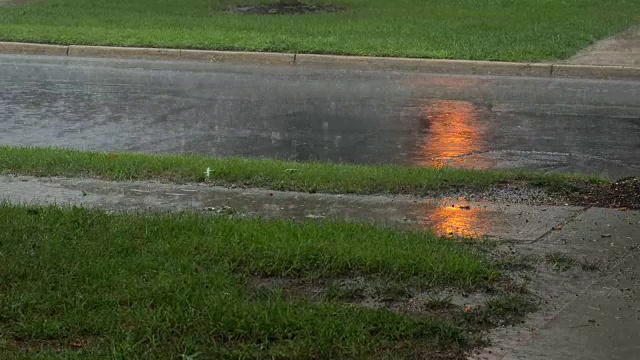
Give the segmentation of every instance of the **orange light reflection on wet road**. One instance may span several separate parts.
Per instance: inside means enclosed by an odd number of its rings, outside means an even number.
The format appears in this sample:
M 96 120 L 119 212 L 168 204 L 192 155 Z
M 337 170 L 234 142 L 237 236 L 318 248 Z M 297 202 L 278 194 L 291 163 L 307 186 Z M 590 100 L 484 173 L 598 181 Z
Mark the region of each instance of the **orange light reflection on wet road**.
M 453 100 L 437 100 L 428 104 L 424 107 L 423 122 L 425 136 L 420 145 L 416 159 L 417 165 L 440 167 L 461 162 L 460 156 L 482 150 L 483 143 L 482 134 L 478 120 L 478 111 L 472 102 Z M 474 167 L 485 167 L 481 164 L 474 164 Z

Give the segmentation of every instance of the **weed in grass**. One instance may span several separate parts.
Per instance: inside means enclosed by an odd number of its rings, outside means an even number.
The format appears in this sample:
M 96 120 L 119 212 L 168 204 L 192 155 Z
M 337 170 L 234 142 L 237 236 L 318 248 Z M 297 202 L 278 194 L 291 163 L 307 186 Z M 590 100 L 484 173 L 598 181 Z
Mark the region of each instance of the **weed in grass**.
M 381 301 L 388 302 L 395 302 L 400 299 L 408 297 L 411 293 L 410 289 L 408 288 L 406 284 L 397 282 L 387 282 L 382 284 L 377 288 L 375 290 Z
M 545 260 L 552 265 L 555 270 L 562 272 L 566 271 L 572 268 L 579 263 L 572 255 L 559 252 L 554 252 L 546 255 Z
M 348 302 L 358 302 L 364 299 L 365 297 L 363 293 L 364 291 L 363 289 L 354 287 L 353 288 L 342 286 L 332 283 L 326 289 L 325 298 L 331 301 Z
M 451 302 L 452 298 L 451 296 L 444 297 L 437 295 L 429 295 L 429 301 L 425 305 L 425 309 L 434 311 L 445 310 L 450 309 L 456 306 Z
M 527 314 L 537 310 L 537 305 L 530 297 L 522 295 L 507 295 L 486 302 L 484 305 L 474 308 L 470 308 L 465 311 L 463 317 L 465 322 L 471 326 L 482 329 L 505 325 L 514 325 L 522 321 Z

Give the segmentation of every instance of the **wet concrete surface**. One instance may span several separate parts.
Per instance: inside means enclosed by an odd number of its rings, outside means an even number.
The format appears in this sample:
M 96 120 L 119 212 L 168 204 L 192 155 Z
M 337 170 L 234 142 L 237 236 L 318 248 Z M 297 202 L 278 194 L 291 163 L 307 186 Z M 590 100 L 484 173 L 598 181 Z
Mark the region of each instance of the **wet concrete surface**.
M 518 243 L 506 249 L 505 254 L 538 255 L 557 253 L 566 254 L 578 262 L 597 265 L 597 271 L 584 271 L 579 264 L 567 271 L 555 271 L 550 264 L 538 264 L 526 287 L 541 298 L 541 310 L 530 316 L 525 323 L 514 327 L 498 329 L 492 336 L 492 346 L 479 352 L 472 359 L 530 360 L 556 359 L 635 359 L 640 352 L 640 333 L 636 330 L 640 325 L 640 297 L 638 293 L 640 274 L 640 212 L 597 208 L 591 208 L 577 213 L 560 227 L 532 243 Z
M 189 210 L 216 213 L 233 213 L 239 215 L 302 220 L 317 220 L 328 219 L 365 222 L 392 226 L 430 228 L 445 236 L 461 236 L 479 238 L 486 236 L 499 240 L 531 242 L 545 235 L 555 226 L 564 222 L 579 212 L 581 208 L 566 206 L 531 206 L 516 204 L 469 201 L 455 198 L 425 199 L 406 196 L 365 196 L 312 194 L 251 189 L 231 189 L 200 184 L 179 185 L 140 181 L 130 182 L 114 182 L 86 179 L 44 178 L 0 176 L 0 201 L 5 200 L 17 203 L 42 203 L 96 207 L 110 210 L 123 211 L 151 210 L 164 212 Z
M 636 211 L 623 211 L 616 209 L 590 208 L 576 217 L 560 231 L 550 233 L 544 240 L 537 243 L 536 247 L 543 247 L 549 251 L 556 251 L 577 254 L 583 259 L 596 262 L 604 266 L 611 268 L 628 254 L 628 252 L 640 246 L 640 214 Z
M 640 257 L 636 254 L 627 257 L 614 273 L 601 279 L 577 295 L 560 314 L 535 333 L 530 342 L 503 358 L 506 360 L 527 360 L 602 359 L 620 360 L 635 359 L 640 355 L 640 300 L 638 293 L 640 266 Z
M 182 153 L 197 153 L 218 156 L 236 155 L 297 160 L 317 160 L 352 163 L 392 163 L 490 168 L 527 168 L 551 171 L 575 171 L 615 178 L 640 175 L 640 82 L 629 81 L 433 75 L 416 73 L 332 70 L 309 67 L 263 67 L 208 63 L 85 59 L 0 55 L 0 144 L 17 145 L 60 146 L 101 151 L 126 151 Z
M 532 333 L 530 338 L 505 356 L 504 359 L 635 359 L 640 355 L 640 334 L 637 330 L 640 326 L 640 295 L 637 289 L 640 284 L 640 212 L 592 208 L 580 214 L 561 231 L 555 232 L 537 242 L 537 250 L 564 252 L 582 260 L 597 261 L 602 268 L 598 276 L 592 276 L 589 283 L 585 283 L 586 277 L 573 273 L 569 280 L 560 281 L 545 281 L 544 285 L 537 285 L 542 293 L 554 295 L 558 309 L 543 325 Z M 575 289 L 577 284 L 585 287 Z

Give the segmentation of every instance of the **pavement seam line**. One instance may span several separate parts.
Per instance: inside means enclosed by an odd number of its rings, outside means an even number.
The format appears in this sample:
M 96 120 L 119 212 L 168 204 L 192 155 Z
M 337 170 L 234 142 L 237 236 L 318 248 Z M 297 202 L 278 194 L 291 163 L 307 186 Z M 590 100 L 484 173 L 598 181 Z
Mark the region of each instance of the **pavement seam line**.
M 588 208 L 590 207 L 583 207 L 583 208 L 577 211 L 566 218 L 562 222 L 563 227 L 571 223 L 579 216 L 583 214 L 590 209 Z M 527 243 L 531 244 L 536 243 L 546 238 L 551 234 L 556 231 L 558 231 L 551 228 L 543 234 L 541 235 L 536 239 L 530 242 Z

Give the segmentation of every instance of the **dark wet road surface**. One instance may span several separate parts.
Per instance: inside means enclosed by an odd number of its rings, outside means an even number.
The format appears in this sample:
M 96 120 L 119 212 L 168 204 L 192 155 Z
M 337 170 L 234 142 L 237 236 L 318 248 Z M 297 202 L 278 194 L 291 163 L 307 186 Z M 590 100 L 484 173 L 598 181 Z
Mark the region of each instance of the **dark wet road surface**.
M 615 178 L 640 174 L 640 82 L 432 75 L 428 74 L 346 71 L 293 67 L 261 67 L 214 64 L 8 56 L 0 54 L 0 145 L 52 145 L 104 151 L 185 152 L 224 156 L 239 155 L 299 160 L 323 160 L 353 163 L 391 163 L 463 166 L 486 168 L 525 168 L 593 173 Z

